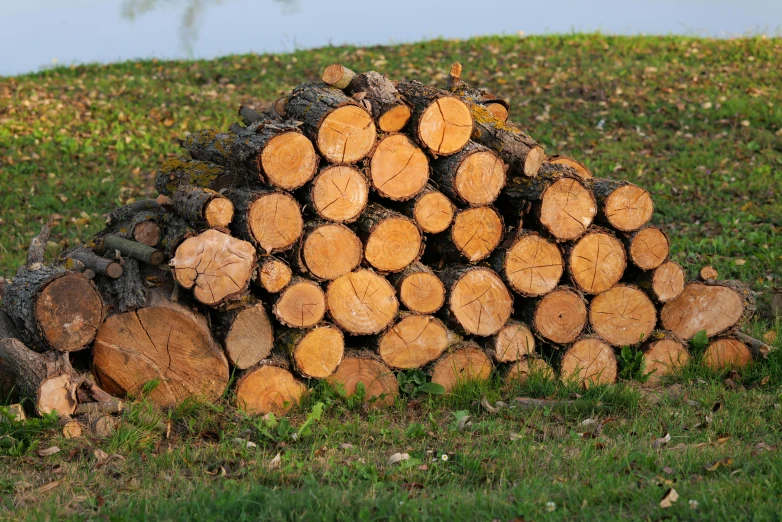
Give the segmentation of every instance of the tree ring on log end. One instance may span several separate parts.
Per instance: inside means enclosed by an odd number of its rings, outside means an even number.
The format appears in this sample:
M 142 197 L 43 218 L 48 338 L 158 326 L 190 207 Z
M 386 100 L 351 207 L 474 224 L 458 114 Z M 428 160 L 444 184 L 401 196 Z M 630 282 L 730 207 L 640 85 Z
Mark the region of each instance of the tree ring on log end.
M 498 246 L 502 239 L 504 228 L 502 218 L 492 207 L 474 207 L 459 212 L 456 216 L 452 227 L 451 236 L 454 244 L 461 254 L 466 257 L 469 262 L 474 263 L 484 259 Z
M 446 392 L 450 392 L 458 385 L 473 381 L 487 381 L 492 373 L 492 365 L 488 356 L 476 346 L 469 344 L 465 347 L 459 348 L 449 353 L 435 363 L 432 370 L 431 381 L 444 387 Z
M 637 344 L 648 339 L 656 325 L 657 313 L 655 306 L 645 293 L 635 287 L 626 285 L 617 285 L 607 291 L 596 296 L 591 303 L 589 313 L 591 326 L 597 334 L 613 346 L 628 346 Z
M 554 182 L 541 194 L 540 219 L 541 225 L 560 241 L 574 240 L 583 235 L 592 222 L 597 212 L 597 205 L 592 192 L 576 179 L 564 177 Z
M 728 338 L 724 338 L 715 340 L 709 344 L 703 355 L 703 364 L 714 371 L 720 371 L 729 368 L 743 368 L 752 362 L 752 354 L 746 344 L 736 339 Z
M 605 233 L 599 232 L 588 234 L 577 242 L 572 250 L 569 261 L 569 267 L 574 282 L 584 293 L 599 294 L 609 289 L 621 279 L 626 266 L 626 255 L 623 245 L 614 237 Z
M 413 214 L 415 221 L 425 233 L 435 234 L 445 231 L 451 224 L 454 218 L 454 207 L 450 200 L 445 195 L 438 191 L 432 191 L 418 198 L 415 204 Z
M 371 116 L 364 109 L 351 104 L 342 106 L 330 112 L 321 122 L 317 134 L 317 146 L 323 156 L 330 162 L 340 164 L 349 164 L 360 160 L 368 154 L 375 142 L 376 136 L 376 128 Z
M 398 303 L 394 288 L 386 279 L 370 270 L 361 269 L 333 280 L 329 285 L 327 291 L 327 301 L 330 314 L 335 323 L 349 334 L 360 335 L 376 334 L 386 328 L 393 320 L 398 310 Z
M 681 343 L 672 339 L 661 339 L 650 343 L 645 351 L 643 355 L 645 364 L 644 371 L 649 377 L 648 383 L 652 384 L 656 384 L 660 381 L 662 377 L 673 374 L 687 365 L 690 360 L 690 356 L 685 346 Z
M 685 283 L 685 277 L 684 270 L 676 262 L 666 262 L 658 267 L 654 272 L 652 278 L 652 287 L 657 298 L 661 302 L 667 302 L 675 298 L 681 294 L 684 289 Z
M 421 252 L 422 239 L 420 231 L 411 220 L 401 217 L 392 217 L 384 220 L 373 229 L 367 240 L 364 254 L 368 263 L 378 270 L 384 272 L 397 272 L 402 270 L 418 258 Z
M 268 413 L 283 414 L 287 412 L 298 403 L 307 390 L 306 386 L 295 378 L 288 370 L 272 365 L 263 365 L 242 377 L 236 387 L 236 402 L 239 407 L 251 415 Z
M 102 298 L 91 282 L 80 274 L 68 272 L 45 285 L 37 297 L 35 303 L 35 314 L 43 339 L 55 350 L 68 352 L 79 350 L 93 341 L 103 319 L 104 306 Z
M 449 155 L 457 152 L 463 148 L 469 140 L 472 133 L 473 125 L 471 113 L 467 105 L 456 97 L 447 96 L 438 98 L 424 110 L 418 123 L 419 138 L 434 155 Z
M 261 196 L 251 204 L 248 217 L 248 224 L 253 237 L 266 254 L 287 249 L 300 237 L 303 227 L 303 220 L 299 205 L 293 197 L 288 194 L 280 192 L 271 192 Z
M 484 150 L 479 150 L 466 158 L 458 167 L 454 181 L 454 190 L 468 203 L 475 206 L 487 205 L 496 200 L 505 184 L 506 176 L 506 166 L 499 156 L 492 152 Z
M 280 322 L 294 328 L 307 328 L 313 326 L 322 320 L 326 311 L 326 305 L 323 292 L 319 285 L 312 281 L 304 279 L 294 280 L 280 295 L 280 297 L 273 307 L 273 312 Z
M 204 209 L 204 219 L 208 226 L 213 227 L 226 227 L 232 222 L 234 214 L 234 205 L 228 198 L 222 197 L 215 197 L 207 203 Z
M 597 338 L 584 338 L 574 343 L 564 354 L 561 361 L 561 380 L 566 383 L 573 382 L 588 388 L 594 385 L 610 384 L 615 382 L 617 377 L 617 361 L 613 349 L 607 344 Z
M 358 388 L 358 384 L 362 383 L 364 390 L 364 401 L 372 401 L 373 406 L 389 406 L 394 404 L 395 399 L 399 393 L 397 379 L 393 372 L 383 364 L 370 358 L 358 357 L 345 357 L 335 373 L 326 380 L 331 383 L 341 386 L 348 397 L 354 395 Z
M 311 141 L 305 136 L 298 132 L 283 132 L 271 138 L 264 148 L 259 158 L 261 167 L 270 184 L 286 190 L 294 190 L 302 186 L 313 177 L 318 165 L 318 156 Z
M 411 109 L 405 103 L 399 103 L 389 109 L 378 117 L 378 127 L 385 132 L 392 132 L 401 131 L 407 123 L 412 115 Z
M 296 368 L 307 377 L 319 379 L 325 378 L 334 373 L 342 360 L 344 349 L 344 337 L 341 330 L 331 325 L 316 326 L 315 328 L 307 332 L 295 348 L 293 355 Z
M 338 224 L 324 224 L 305 236 L 304 242 L 301 252 L 302 260 L 308 271 L 317 278 L 323 280 L 331 280 L 353 271 L 361 262 L 363 254 L 362 243 L 356 234 L 344 225 Z
M 587 321 L 587 309 L 582 298 L 574 291 L 564 288 L 553 291 L 543 297 L 536 307 L 533 319 L 533 325 L 540 335 L 554 343 L 565 344 L 572 342 L 582 333 Z
M 399 298 L 403 305 L 412 311 L 424 314 L 432 314 L 441 308 L 445 301 L 445 288 L 442 282 L 436 275 L 426 272 L 419 272 L 406 276 L 399 287 Z
M 404 134 L 391 134 L 381 139 L 372 155 L 370 163 L 370 173 L 373 185 L 380 195 L 393 200 L 402 201 L 412 198 L 424 188 L 429 178 L 429 162 L 422 150 L 418 147 Z
M 442 322 L 432 316 L 416 315 L 409 315 L 404 317 L 390 329 L 382 334 L 378 342 L 378 354 L 390 368 L 407 369 L 419 368 L 436 359 L 445 351 L 449 343 L 449 334 Z
M 506 253 L 504 264 L 505 277 L 513 290 L 526 297 L 533 297 L 545 295 L 554 289 L 559 282 L 564 269 L 564 265 L 561 253 L 558 247 L 538 234 L 532 233 L 523 236 L 513 243 Z
M 654 209 L 654 205 L 650 195 L 647 191 L 633 184 L 626 184 L 613 191 L 607 198 L 604 205 L 604 213 L 607 220 L 614 228 L 626 232 L 636 230 L 646 224 L 651 219 Z
M 510 293 L 497 274 L 488 268 L 476 267 L 466 272 L 453 286 L 450 293 L 449 304 L 451 310 L 457 321 L 467 333 L 480 336 L 488 336 L 496 334 L 505 324 L 510 317 L 513 307 L 513 302 Z
M 649 227 L 641 230 L 633 237 L 628 250 L 629 257 L 638 268 L 645 270 L 650 270 L 658 267 L 668 258 L 670 246 L 668 238 L 661 230 L 655 227 Z
M 354 167 L 340 165 L 327 167 L 313 181 L 311 191 L 311 199 L 315 210 L 322 218 L 337 222 L 351 222 L 355 220 L 366 206 L 368 199 L 369 187 L 365 177 Z

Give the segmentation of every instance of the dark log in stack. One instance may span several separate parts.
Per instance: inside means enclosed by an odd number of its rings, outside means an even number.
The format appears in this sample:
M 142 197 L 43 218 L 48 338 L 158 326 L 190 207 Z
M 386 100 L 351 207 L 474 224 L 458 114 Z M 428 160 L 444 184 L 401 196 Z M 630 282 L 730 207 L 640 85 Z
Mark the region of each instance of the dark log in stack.
M 487 379 L 496 367 L 507 381 L 521 381 L 533 374 L 570 380 L 586 385 L 614 382 L 618 375 L 616 349 L 637 344 L 656 380 L 689 361 L 686 341 L 702 330 L 714 337 L 705 354 L 709 366 L 743 365 L 765 350 L 736 332 L 754 311 L 752 292 L 738 282 L 718 281 L 714 269 L 701 271 L 702 282 L 686 283 L 683 269 L 669 260 L 670 238 L 650 223 L 654 207 L 648 192 L 628 182 L 595 178 L 579 161 L 560 156 L 546 157 L 541 146 L 508 119 L 509 104 L 464 83 L 458 63 L 453 66 L 447 90 L 415 82 L 394 82 L 374 71 L 358 74 L 338 64 L 327 67 L 320 83 L 303 83 L 263 114 L 241 106 L 241 120 L 225 132 L 203 129 L 180 141 L 190 157 L 165 160 L 155 180 L 160 197 L 130 204 L 111 213 L 105 230 L 49 267 L 42 263 L 40 244 L 47 230 L 34 242 L 28 263 L 4 289 L 0 361 L 41 412 L 73 413 L 84 395 L 76 391 L 85 379 L 68 364 L 67 352 L 90 349 L 90 369 L 101 388 L 120 397 L 146 392 L 160 406 L 172 406 L 195 394 L 214 401 L 224 393 L 231 373 L 237 372 L 236 403 L 252 413 L 283 412 L 296 404 L 314 380 L 324 379 L 354 394 L 362 383 L 366 399 L 387 405 L 399 393 L 395 372 L 419 368 L 449 391 L 463 379 Z

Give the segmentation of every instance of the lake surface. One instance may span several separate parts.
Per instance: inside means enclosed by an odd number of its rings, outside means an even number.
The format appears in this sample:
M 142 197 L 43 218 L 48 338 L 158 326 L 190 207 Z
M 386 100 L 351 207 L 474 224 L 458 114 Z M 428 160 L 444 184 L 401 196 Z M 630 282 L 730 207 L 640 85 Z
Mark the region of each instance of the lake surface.
M 243 0 L 0 0 L 0 75 L 12 75 L 39 70 L 50 65 L 121 61 L 140 58 L 210 58 L 227 54 L 277 52 L 340 44 L 370 45 L 409 42 L 438 37 L 457 38 L 494 34 L 533 34 L 599 31 L 612 34 L 675 34 L 722 37 L 756 34 L 779 35 L 782 28 L 782 0 L 514 0 L 450 1 L 414 0 Z

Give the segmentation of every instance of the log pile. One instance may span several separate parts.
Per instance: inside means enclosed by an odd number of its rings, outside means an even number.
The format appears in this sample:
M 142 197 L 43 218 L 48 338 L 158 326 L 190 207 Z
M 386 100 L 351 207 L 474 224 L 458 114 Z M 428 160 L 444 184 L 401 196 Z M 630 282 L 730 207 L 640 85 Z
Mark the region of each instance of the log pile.
M 158 199 L 133 202 L 109 214 L 105 230 L 48 266 L 41 256 L 48 228 L 32 243 L 29 261 L 4 288 L 0 361 L 23 395 L 32 399 L 39 411 L 70 415 L 82 409 L 101 409 L 107 398 L 146 395 L 156 404 L 169 408 L 194 395 L 213 401 L 224 395 L 231 373 L 237 377 L 232 393 L 237 405 L 252 413 L 284 412 L 297 403 L 313 383 L 322 378 L 352 394 L 362 387 L 365 398 L 387 405 L 399 394 L 395 372 L 420 369 L 448 391 L 464 379 L 487 379 L 496 368 L 509 383 L 537 374 L 590 385 L 615 382 L 618 375 L 616 349 L 638 345 L 655 380 L 689 361 L 687 341 L 703 330 L 712 340 L 705 357 L 709 366 L 743 365 L 766 350 L 736 333 L 754 311 L 753 293 L 736 281 L 719 281 L 713 269 L 701 271 L 701 282 L 687 282 L 684 269 L 669 259 L 670 240 L 664 231 L 650 224 L 655 204 L 646 190 L 629 182 L 596 178 L 581 162 L 562 156 L 547 157 L 542 147 L 509 119 L 509 104 L 462 81 L 460 65 L 453 65 L 447 89 L 410 81 L 395 82 L 374 71 L 358 74 L 337 63 L 326 68 L 321 82 L 301 84 L 263 113 L 241 106 L 240 120 L 227 131 L 201 130 L 180 141 L 187 156 L 164 161 L 155 180 Z M 67 355 L 84 349 L 87 355 L 80 373 L 72 368 Z

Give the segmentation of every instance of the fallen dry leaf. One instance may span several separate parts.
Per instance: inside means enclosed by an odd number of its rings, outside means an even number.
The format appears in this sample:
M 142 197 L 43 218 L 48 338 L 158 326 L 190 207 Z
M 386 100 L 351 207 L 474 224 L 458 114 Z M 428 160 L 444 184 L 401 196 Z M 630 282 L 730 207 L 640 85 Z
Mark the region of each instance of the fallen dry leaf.
M 498 409 L 490 404 L 490 403 L 486 397 L 487 396 L 483 396 L 480 402 L 481 406 L 489 412 L 492 413 L 497 413 Z
M 755 456 L 763 452 L 772 452 L 776 450 L 776 446 L 771 446 L 761 441 L 755 445 L 752 454 Z
M 671 438 L 670 434 L 669 435 L 667 432 L 665 436 L 654 440 L 651 446 L 653 450 L 654 449 L 657 449 L 670 442 Z
M 667 490 L 659 504 L 663 509 L 672 507 L 674 503 L 678 500 L 679 496 L 674 487 Z
M 37 454 L 41 457 L 47 457 L 56 454 L 60 452 L 60 448 L 57 446 L 53 446 L 48 448 L 42 449 L 37 451 Z
M 388 460 L 388 464 L 392 464 L 390 465 L 396 464 L 403 461 L 409 460 L 410 458 L 409 454 L 405 453 L 396 453 L 392 455 L 391 455 Z
M 345 450 L 349 450 L 354 448 L 354 445 L 353 445 L 349 443 L 342 443 L 339 445 L 339 449 Z
M 275 469 L 280 467 L 281 465 L 281 454 L 277 453 L 275 457 L 270 461 L 268 465 L 269 469 Z
M 108 460 L 109 456 L 106 452 L 99 448 L 96 448 L 93 452 L 93 454 L 98 462 L 99 464 Z
M 42 494 L 50 491 L 54 489 L 60 485 L 64 479 L 60 479 L 41 486 L 35 490 L 37 494 Z
M 772 330 L 770 330 L 763 334 L 763 340 L 768 343 L 772 343 L 776 341 L 777 337 L 777 335 L 776 331 Z
M 708 471 L 716 471 L 720 466 L 727 467 L 733 464 L 733 459 L 728 457 L 717 461 L 709 465 L 703 467 Z

